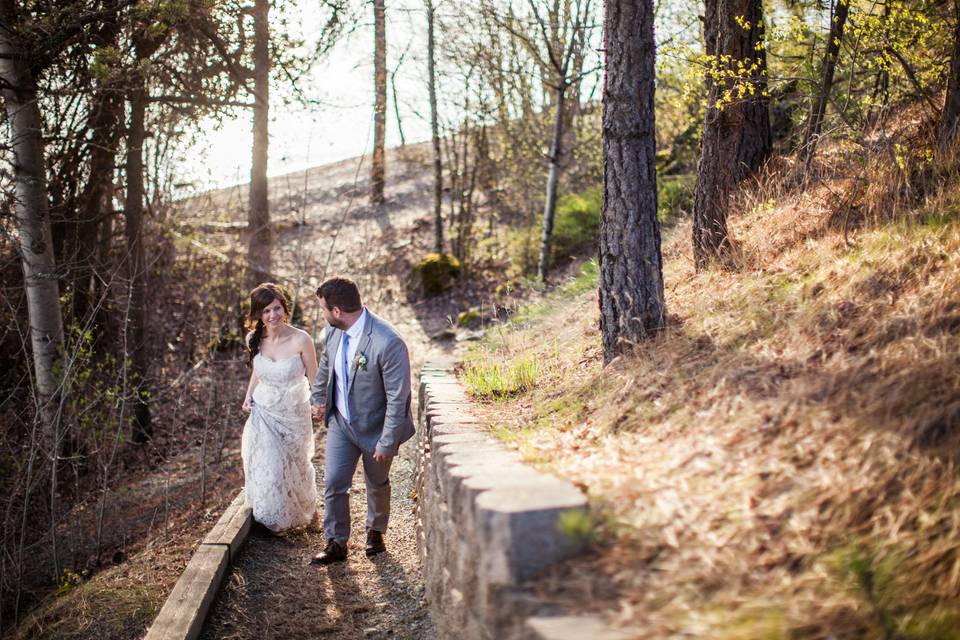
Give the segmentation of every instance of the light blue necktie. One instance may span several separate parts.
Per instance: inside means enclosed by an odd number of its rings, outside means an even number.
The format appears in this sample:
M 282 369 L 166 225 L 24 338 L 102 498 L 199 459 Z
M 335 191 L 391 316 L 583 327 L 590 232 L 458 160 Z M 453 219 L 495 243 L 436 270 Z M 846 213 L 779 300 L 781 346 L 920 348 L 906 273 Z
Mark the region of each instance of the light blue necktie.
M 349 411 L 348 400 L 349 378 L 348 355 L 349 345 L 349 335 L 345 332 L 343 333 L 342 354 L 343 390 L 343 403 L 346 414 L 344 417 L 349 423 Z

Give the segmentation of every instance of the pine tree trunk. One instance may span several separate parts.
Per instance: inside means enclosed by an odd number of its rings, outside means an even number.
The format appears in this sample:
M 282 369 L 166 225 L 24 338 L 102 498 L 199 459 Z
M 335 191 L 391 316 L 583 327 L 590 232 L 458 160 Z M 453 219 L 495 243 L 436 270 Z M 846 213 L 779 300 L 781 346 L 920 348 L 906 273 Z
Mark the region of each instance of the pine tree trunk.
M 655 71 L 654 11 L 652 0 L 606 0 L 604 30 L 606 67 L 603 94 L 604 193 L 601 218 L 599 259 L 600 271 L 599 307 L 604 358 L 607 363 L 631 345 L 651 336 L 665 325 L 665 313 L 655 168 L 655 113 L 654 109 Z
M 734 177 L 737 182 L 759 170 L 772 153 L 773 139 L 770 118 L 770 100 L 766 95 L 768 87 L 766 52 L 765 46 L 757 49 L 757 44 L 765 41 L 762 0 L 750 0 L 745 8 L 749 12 L 743 16 L 751 28 L 739 33 L 745 57 L 751 62 L 747 64 L 757 64 L 759 71 L 752 76 L 751 83 L 754 88 L 754 93 L 746 98 L 743 104 L 744 114 L 744 121 Z
M 374 121 L 374 144 L 373 159 L 371 169 L 371 204 L 381 204 L 384 200 L 385 170 L 385 123 L 387 82 L 386 57 L 385 4 L 385 0 L 373 0 L 374 10 L 375 36 L 374 65 L 375 98 Z
M 941 119 L 939 135 L 939 146 L 941 150 L 945 150 L 954 142 L 960 119 L 960 2 L 955 2 L 955 17 L 953 51 L 948 72 L 948 81 L 946 97 Z
M 125 324 L 125 355 L 129 364 L 129 379 L 133 381 L 133 394 L 134 415 L 133 438 L 135 442 L 144 442 L 152 436 L 149 405 L 147 399 L 147 379 L 148 359 L 145 335 L 146 268 L 142 232 L 144 212 L 144 173 L 143 148 L 145 137 L 145 115 L 148 99 L 142 78 L 136 78 L 139 85 L 129 93 L 130 121 L 127 140 L 127 153 L 125 170 L 127 183 L 124 211 L 127 273 L 129 282 L 127 320 Z
M 762 35 L 762 12 L 760 0 L 707 0 L 704 22 L 706 48 L 708 55 L 717 59 L 729 57 L 729 65 L 735 69 L 741 61 L 746 68 L 757 67 L 750 78 L 729 79 L 717 83 L 710 75 L 707 79 L 708 94 L 694 202 L 693 246 L 696 269 L 701 269 L 714 260 L 721 260 L 728 254 L 730 247 L 726 221 L 730 196 L 736 184 L 759 167 L 768 156 L 772 148 L 768 102 L 763 94 L 766 88 L 766 59 L 762 51 L 758 54 L 756 46 Z M 754 86 L 752 94 L 724 103 L 723 97 L 728 88 L 739 94 L 736 83 Z M 736 21 L 738 17 L 749 18 L 749 28 L 745 29 Z
M 565 115 L 565 87 L 564 80 L 560 79 L 555 98 L 555 118 L 545 202 L 544 209 L 544 217 L 538 265 L 538 276 L 541 281 L 545 281 L 549 270 L 554 226 L 558 184 L 560 168 L 559 163 L 563 151 L 562 146 Z
M 255 0 L 254 9 L 254 73 L 253 142 L 248 211 L 248 239 L 247 284 L 251 289 L 260 282 L 270 279 L 272 268 L 271 255 L 272 237 L 269 209 L 267 173 L 269 138 L 269 79 L 270 75 L 269 28 L 269 0 Z
M 14 213 L 17 226 L 28 313 L 35 380 L 41 419 L 47 438 L 55 441 L 59 394 L 56 369 L 63 343 L 63 324 L 59 300 L 58 277 L 52 245 L 46 175 L 45 150 L 42 134 L 43 122 L 38 101 L 36 82 L 11 31 L 0 28 L 0 79 L 5 87 L 1 91 L 10 131 L 14 168 Z M 0 19 L 8 25 L 17 24 L 12 1 L 4 0 L 0 4 Z
M 809 166 L 816 149 L 822 129 L 826 106 L 831 92 L 834 74 L 849 10 L 849 0 L 835 0 L 831 10 L 831 21 L 829 35 L 822 65 L 822 73 L 820 91 L 817 100 L 813 103 L 808 121 L 808 126 L 804 142 L 805 156 L 805 166 Z
M 435 234 L 434 249 L 437 254 L 444 254 L 444 249 L 442 209 L 442 190 L 443 186 L 441 149 L 439 131 L 436 77 L 435 60 L 435 11 L 432 0 L 426 0 L 427 19 L 428 73 L 429 94 L 433 156 L 434 184 L 434 218 Z

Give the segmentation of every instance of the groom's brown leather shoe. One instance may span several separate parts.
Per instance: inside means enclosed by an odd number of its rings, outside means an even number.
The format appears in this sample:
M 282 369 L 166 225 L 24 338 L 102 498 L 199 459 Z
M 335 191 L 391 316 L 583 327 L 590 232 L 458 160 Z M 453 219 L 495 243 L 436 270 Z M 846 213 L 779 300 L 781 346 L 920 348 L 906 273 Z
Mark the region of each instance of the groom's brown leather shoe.
M 381 532 L 374 530 L 370 530 L 367 534 L 365 553 L 369 557 L 374 556 L 387 550 L 383 539 L 383 535 Z
M 329 539 L 324 550 L 315 556 L 310 562 L 311 565 L 328 565 L 336 562 L 340 562 L 346 560 L 347 554 L 347 550 L 345 546 L 341 545 L 334 539 Z

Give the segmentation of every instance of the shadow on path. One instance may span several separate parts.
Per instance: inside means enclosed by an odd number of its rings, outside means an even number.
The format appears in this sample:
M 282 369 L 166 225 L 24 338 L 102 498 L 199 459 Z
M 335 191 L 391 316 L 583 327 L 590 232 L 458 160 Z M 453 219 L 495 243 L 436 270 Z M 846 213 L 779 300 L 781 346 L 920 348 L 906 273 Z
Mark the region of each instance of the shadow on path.
M 427 609 L 414 534 L 414 517 L 411 493 L 413 481 L 412 446 L 405 444 L 391 474 L 393 487 L 391 522 L 387 536 L 388 552 L 372 559 L 365 557 L 363 524 L 366 507 L 366 499 L 361 467 L 355 477 L 351 497 L 352 520 L 362 526 L 352 532 L 347 562 L 326 567 L 309 566 L 308 562 L 323 546 L 324 540 L 318 524 L 280 537 L 251 536 L 215 603 L 201 638 L 205 640 L 324 638 L 400 638 L 433 639 L 436 635 Z M 322 488 L 322 460 L 318 459 L 318 485 Z M 322 458 L 322 441 L 318 445 L 318 458 Z M 322 503 L 318 513 L 322 519 Z

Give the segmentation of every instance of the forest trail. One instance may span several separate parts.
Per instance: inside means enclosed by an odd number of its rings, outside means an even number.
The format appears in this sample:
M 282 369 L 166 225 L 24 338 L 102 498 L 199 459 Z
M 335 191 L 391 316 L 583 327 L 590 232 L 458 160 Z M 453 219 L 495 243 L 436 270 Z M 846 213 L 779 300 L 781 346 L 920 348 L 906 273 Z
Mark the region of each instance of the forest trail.
M 327 568 L 307 565 L 311 557 L 324 547 L 321 527 L 325 431 L 318 426 L 315 463 L 321 498 L 317 525 L 277 538 L 252 535 L 215 603 L 202 637 L 206 640 L 257 638 L 432 638 L 435 634 L 427 609 L 414 531 L 413 446 L 404 445 L 391 473 L 393 487 L 391 521 L 386 538 L 388 552 L 370 560 L 363 553 L 366 500 L 361 464 L 357 470 L 351 495 L 353 530 L 347 562 Z M 431 174 L 422 166 L 424 149 L 415 147 L 388 152 L 386 202 L 379 208 L 368 205 L 368 163 L 355 159 L 271 179 L 271 217 L 280 221 L 274 239 L 274 271 L 286 284 L 299 289 L 304 311 L 298 323 L 319 334 L 318 310 L 311 291 L 326 277 L 339 272 L 357 280 L 366 305 L 395 325 L 408 342 L 414 376 L 432 348 L 428 335 L 441 328 L 444 319 L 422 313 L 404 301 L 402 276 L 409 268 L 397 268 L 406 255 L 419 255 L 417 232 L 432 213 Z M 192 200 L 187 219 L 195 222 L 220 220 L 223 230 L 208 227 L 199 239 L 217 250 L 241 255 L 244 248 L 231 223 L 240 221 L 246 186 L 211 192 Z
M 323 533 L 313 526 L 279 538 L 252 535 L 235 565 L 215 604 L 201 638 L 205 640 L 315 638 L 412 638 L 428 640 L 436 637 L 425 599 L 419 554 L 415 543 L 413 485 L 413 446 L 403 446 L 391 472 L 393 494 L 390 526 L 386 538 L 388 551 L 369 560 L 363 553 L 366 503 L 362 469 L 358 468 L 351 494 L 351 513 L 353 528 L 347 561 L 327 567 L 310 566 L 307 561 L 324 546 Z M 323 443 L 320 439 L 316 466 L 319 491 L 323 486 Z

